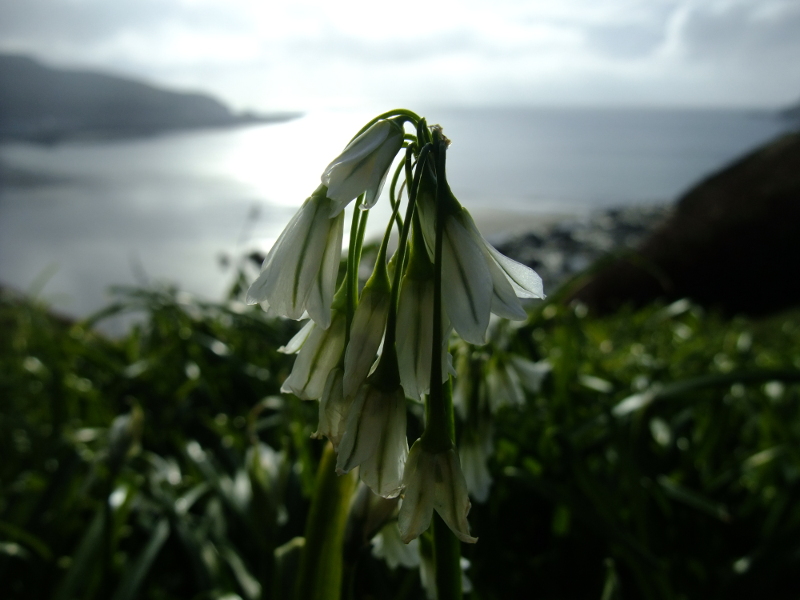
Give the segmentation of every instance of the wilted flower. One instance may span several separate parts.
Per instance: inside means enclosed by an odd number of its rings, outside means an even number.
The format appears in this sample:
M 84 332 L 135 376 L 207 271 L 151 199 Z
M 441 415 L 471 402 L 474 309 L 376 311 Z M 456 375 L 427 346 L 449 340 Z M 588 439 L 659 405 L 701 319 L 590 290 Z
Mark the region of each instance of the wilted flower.
M 541 278 L 531 269 L 501 254 L 482 237 L 468 212 L 453 197 L 454 207 L 445 217 L 442 253 L 443 303 L 454 329 L 465 340 L 474 344 L 485 344 L 490 312 L 505 318 L 520 320 L 525 319 L 526 314 L 518 298 L 544 298 Z
M 460 541 L 474 544 L 478 539 L 469 535 L 469 526 L 467 520 L 470 504 L 465 480 L 455 449 L 451 446 L 448 450 L 434 452 L 426 448 L 421 438 L 414 443 L 409 454 L 403 478 L 405 490 L 403 500 L 398 517 L 398 524 L 402 540 L 407 543 L 416 538 L 429 527 L 434 508 Z
M 360 466 L 360 479 L 377 494 L 387 498 L 398 495 L 402 487 L 403 469 L 408 453 L 406 434 L 406 411 L 404 395 L 399 385 L 388 390 L 380 388 L 368 379 L 361 387 L 348 411 L 345 430 L 339 448 L 337 471 L 340 475 Z
M 346 322 L 345 315 L 335 308 L 330 326 L 326 330 L 310 320 L 287 345 L 279 350 L 285 353 L 299 352 L 292 371 L 281 387 L 281 392 L 292 393 L 303 399 L 318 399 L 322 397 L 328 375 L 339 364 L 344 348 Z
M 334 201 L 330 211 L 331 216 L 339 214 L 348 203 L 366 191 L 363 208 L 371 208 L 378 199 L 390 167 L 403 142 L 404 132 L 401 124 L 393 120 L 379 120 L 349 143 L 341 154 L 328 165 L 321 178 L 322 182 L 328 189 L 328 197 Z
M 311 318 L 322 328 L 327 328 L 331 321 L 331 307 L 341 254 L 344 214 L 330 218 L 334 202 L 324 195 L 324 187 L 305 201 L 278 238 L 265 259 L 259 276 L 248 290 L 246 300 L 249 305 L 259 303 L 266 309 L 270 309 L 282 316 L 297 320 L 307 311 Z
M 355 312 L 350 333 L 350 339 L 345 352 L 343 389 L 345 397 L 352 397 L 364 382 L 373 364 L 382 339 L 388 316 L 391 301 L 389 284 L 384 265 L 377 265 L 375 273 L 366 284 Z

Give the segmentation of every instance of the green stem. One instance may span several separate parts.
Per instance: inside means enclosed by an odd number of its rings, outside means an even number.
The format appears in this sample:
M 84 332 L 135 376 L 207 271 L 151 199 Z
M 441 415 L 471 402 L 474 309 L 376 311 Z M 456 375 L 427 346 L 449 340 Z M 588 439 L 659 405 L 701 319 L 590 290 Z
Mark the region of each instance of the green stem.
M 295 587 L 295 600 L 341 600 L 343 573 L 342 552 L 344 536 L 350 500 L 356 486 L 357 480 L 355 471 L 338 477 L 335 472 L 336 454 L 329 442 L 325 445 L 316 479 L 313 497 L 306 525 L 305 540 Z
M 346 301 L 346 335 L 345 344 L 349 343 L 349 334 L 358 299 L 357 276 L 358 261 L 357 256 L 358 234 L 360 222 L 361 212 L 358 207 L 363 198 L 363 193 L 354 203 L 353 213 L 351 223 L 345 278 L 345 288 L 347 296 Z
M 443 342 L 442 321 L 442 261 L 446 196 L 445 160 L 446 144 L 439 139 L 436 148 L 436 165 L 437 181 L 434 259 L 434 293 L 431 376 L 430 392 L 426 406 L 426 424 L 423 438 L 433 451 L 440 451 L 453 445 L 453 441 L 449 429 L 446 406 L 441 382 L 443 378 L 441 360 L 441 354 Z
M 426 406 L 427 420 L 423 440 L 431 445 L 433 451 L 443 451 L 452 447 L 455 436 L 455 428 L 452 398 L 452 388 L 449 380 L 442 385 L 441 349 L 443 344 L 442 333 L 442 251 L 446 211 L 447 185 L 445 176 L 446 142 L 437 139 L 436 146 L 437 199 L 436 212 L 436 232 L 434 270 L 434 295 L 433 338 L 431 374 L 431 390 Z M 462 600 L 459 541 L 437 513 L 434 517 L 433 527 L 435 575 L 437 590 L 438 600 Z
M 393 109 L 377 116 L 372 119 L 360 129 L 352 139 L 354 139 L 360 135 L 379 120 L 386 119 L 393 117 L 401 117 L 408 121 L 412 122 L 415 126 L 422 119 L 415 113 L 406 109 Z
M 413 217 L 420 180 L 427 156 L 431 149 L 431 145 L 426 145 L 420 152 L 417 163 L 417 170 L 414 175 L 413 182 L 408 190 L 409 200 L 403 227 L 398 244 L 397 256 L 395 266 L 395 270 L 392 285 L 390 309 L 387 321 L 387 331 L 384 346 L 394 345 L 396 334 L 397 307 L 403 271 L 403 267 L 409 232 Z M 410 148 L 406 158 L 407 179 L 410 160 Z
M 390 202 L 395 213 L 395 218 L 398 227 L 398 231 L 402 233 L 403 226 L 403 222 L 397 210 L 397 206 L 399 203 L 399 198 L 397 198 L 397 192 L 396 188 L 400 175 L 402 174 L 405 161 L 401 161 L 397 166 L 393 175 L 390 187 Z

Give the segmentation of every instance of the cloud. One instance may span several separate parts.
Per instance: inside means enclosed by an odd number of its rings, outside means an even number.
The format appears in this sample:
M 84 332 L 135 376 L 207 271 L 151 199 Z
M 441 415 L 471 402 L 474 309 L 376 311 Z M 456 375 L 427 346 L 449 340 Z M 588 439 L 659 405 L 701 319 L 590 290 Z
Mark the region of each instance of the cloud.
M 207 89 L 242 108 L 300 108 L 371 103 L 425 102 L 460 104 L 592 103 L 779 104 L 800 92 L 800 4 L 795 0 L 498 0 L 408 0 L 400 5 L 366 0 L 267 2 L 258 0 L 30 0 L 0 2 L 0 50 L 26 51 L 57 65 L 71 65 L 116 70 L 174 86 Z
M 781 62 L 783 67 L 789 63 L 800 64 L 800 3 L 781 1 L 758 3 L 730 2 L 713 4 L 690 11 L 683 27 L 683 39 L 687 56 L 692 59 L 723 66 L 740 66 L 744 67 L 765 66 L 765 62 Z

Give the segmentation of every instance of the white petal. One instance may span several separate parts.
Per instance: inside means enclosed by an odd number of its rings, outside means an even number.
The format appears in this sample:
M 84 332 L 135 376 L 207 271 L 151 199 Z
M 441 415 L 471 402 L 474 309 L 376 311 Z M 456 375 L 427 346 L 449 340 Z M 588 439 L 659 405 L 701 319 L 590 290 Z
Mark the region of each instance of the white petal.
M 503 255 L 483 238 L 468 211 L 464 208 L 459 215 L 463 220 L 465 226 L 475 238 L 480 240 L 484 249 L 497 263 L 500 269 L 504 272 L 517 296 L 523 298 L 545 298 L 541 277 L 532 269 Z
M 486 331 L 488 327 L 493 293 L 492 278 L 482 253 L 462 224 L 455 217 L 448 217 L 445 226 L 442 250 L 443 267 L 442 272 L 442 287 L 443 303 L 452 325 L 456 331 L 465 341 L 479 345 L 485 343 Z
M 307 310 L 311 318 L 323 328 L 327 328 L 331 321 L 331 309 L 341 257 L 343 232 L 344 213 L 340 213 L 337 217 L 329 218 L 329 229 L 319 268 L 308 296 L 307 305 Z
M 469 527 L 467 517 L 470 507 L 466 484 L 455 450 L 451 449 L 444 452 L 431 453 L 423 448 L 421 440 L 417 440 L 411 450 L 404 477 L 405 493 L 398 517 L 398 524 L 403 541 L 407 542 L 417 537 L 429 527 L 432 514 L 431 508 L 435 509 L 455 535 L 463 542 L 474 543 L 478 539 L 469 535 Z
M 525 388 L 534 393 L 539 393 L 543 380 L 548 373 L 553 369 L 548 360 L 542 360 L 537 362 L 533 362 L 518 355 L 512 355 L 510 358 L 510 363 L 519 377 L 521 383 Z
M 371 188 L 366 190 L 364 201 L 359 207 L 362 210 L 367 210 L 373 207 L 377 202 L 383 189 L 388 173 L 388 167 L 377 184 Z
M 401 489 L 403 469 L 408 452 L 406 437 L 406 421 L 405 400 L 400 389 L 390 392 L 381 391 L 367 382 L 359 391 L 349 410 L 345 431 L 340 444 L 337 462 L 337 472 L 342 474 L 360 465 L 360 477 L 374 492 L 384 497 L 392 497 L 397 495 Z
M 505 273 L 517 296 L 523 298 L 536 298 L 543 299 L 546 297 L 543 290 L 543 283 L 541 277 L 532 269 L 522 264 L 507 257 L 495 249 L 494 247 L 487 243 L 488 249 L 500 267 Z
M 266 301 L 271 309 L 283 316 L 294 319 L 300 319 L 306 310 L 306 304 L 313 285 L 319 274 L 325 255 L 332 223 L 328 217 L 330 209 L 330 200 L 319 196 L 313 196 L 306 201 L 281 234 L 265 260 L 261 273 L 248 291 L 247 303 L 260 303 Z
M 492 411 L 496 411 L 506 405 L 523 405 L 525 398 L 518 375 L 504 363 L 502 362 L 496 364 L 488 372 L 486 377 L 489 394 L 489 400 Z
M 312 437 L 319 438 L 323 436 L 327 437 L 333 445 L 335 450 L 337 450 L 344 432 L 344 428 L 348 411 L 352 401 L 345 398 L 343 394 L 342 382 L 343 378 L 343 372 L 342 368 L 336 368 L 329 373 L 320 402 L 318 428 Z
M 336 312 L 329 329 L 323 329 L 319 326 L 315 326 L 309 334 L 296 359 L 291 373 L 282 386 L 281 391 L 294 394 L 303 399 L 318 399 L 322 396 L 328 375 L 332 369 L 336 367 L 341 358 L 343 350 L 345 333 L 345 319 L 343 314 Z
M 434 471 L 431 464 L 432 454 L 423 451 L 419 440 L 412 446 L 405 469 L 404 480 L 405 489 L 402 503 L 398 516 L 398 527 L 402 541 L 407 544 L 427 530 L 431 522 L 433 510 L 435 481 L 433 475 Z
M 385 498 L 394 498 L 401 492 L 404 468 L 409 450 L 406 435 L 406 412 L 405 399 L 402 391 L 399 387 L 397 391 L 392 397 L 387 410 L 389 414 L 384 422 L 376 451 L 360 465 L 360 479 L 366 484 L 377 494 Z
M 387 321 L 390 303 L 389 291 L 381 288 L 372 286 L 369 282 L 365 287 L 360 301 L 356 309 L 351 328 L 350 340 L 345 353 L 344 395 L 348 397 L 352 397 L 365 380 L 375 359 L 376 353 L 381 343 Z
M 403 140 L 403 129 L 392 121 L 382 120 L 374 124 L 350 143 L 341 154 L 326 169 L 321 178 L 322 183 L 328 187 L 327 196 L 336 202 L 332 215 L 334 215 L 352 200 L 365 191 L 374 191 L 379 188 L 395 156 L 402 146 Z
M 262 265 L 260 275 L 251 285 L 247 293 L 246 301 L 249 305 L 269 301 L 269 296 L 274 293 L 277 280 L 282 271 L 298 254 L 297 250 L 302 246 L 302 241 L 307 236 L 314 218 L 314 205 L 311 198 L 308 198 L 286 226 L 270 250 Z
M 466 484 L 470 494 L 478 502 L 485 502 L 488 498 L 492 483 L 492 479 L 487 465 L 488 455 L 485 451 L 485 446 L 478 440 L 472 440 L 466 441 L 462 440 L 459 451 L 462 469 L 465 479 Z
M 278 352 L 286 354 L 294 354 L 299 352 L 301 348 L 308 338 L 315 326 L 313 321 L 309 320 L 287 344 L 278 348 Z
M 493 283 L 491 311 L 494 314 L 507 319 L 518 320 L 523 320 L 527 318 L 527 314 L 521 305 L 510 283 L 505 274 L 498 266 L 492 257 L 486 251 L 485 255 Z
M 469 535 L 469 527 L 467 516 L 471 506 L 469 499 L 465 480 L 455 450 L 451 450 L 436 455 L 437 467 L 436 473 L 442 477 L 437 477 L 435 489 L 434 507 L 453 533 L 462 541 L 466 543 L 475 543 L 478 539 Z
M 408 569 L 419 566 L 420 560 L 418 545 L 417 540 L 412 540 L 412 543 L 404 543 L 401 539 L 397 524 L 392 521 L 383 527 L 380 531 L 372 540 L 372 553 L 376 558 L 383 559 L 390 568 L 393 569 L 400 565 Z
M 430 390 L 433 317 L 433 303 L 434 285 L 432 279 L 416 279 L 406 274 L 402 281 L 399 301 L 396 334 L 396 345 L 401 381 L 406 397 L 418 400 Z M 446 314 L 443 314 L 442 359 L 442 382 L 446 381 L 448 376 L 454 373 L 451 362 L 451 358 L 447 351 L 450 327 Z
M 396 344 L 401 382 L 407 397 L 420 400 L 422 394 L 426 393 L 430 385 L 430 377 L 433 319 L 433 296 L 434 288 L 432 280 L 419 281 L 406 275 L 402 281 L 398 307 L 396 335 Z

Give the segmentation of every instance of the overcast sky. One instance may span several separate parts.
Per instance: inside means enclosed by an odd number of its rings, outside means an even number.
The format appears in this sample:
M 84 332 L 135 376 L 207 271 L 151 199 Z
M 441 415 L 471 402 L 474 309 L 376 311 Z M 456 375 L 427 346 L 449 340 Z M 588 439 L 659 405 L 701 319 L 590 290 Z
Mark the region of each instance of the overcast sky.
M 302 110 L 356 106 L 555 105 L 617 105 L 776 107 L 800 100 L 800 0 L 411 0 L 389 3 L 367 0 L 1 0 L 0 5 L 0 51 L 25 52 L 55 66 L 84 67 L 131 75 L 174 88 L 209 91 L 237 108 Z

